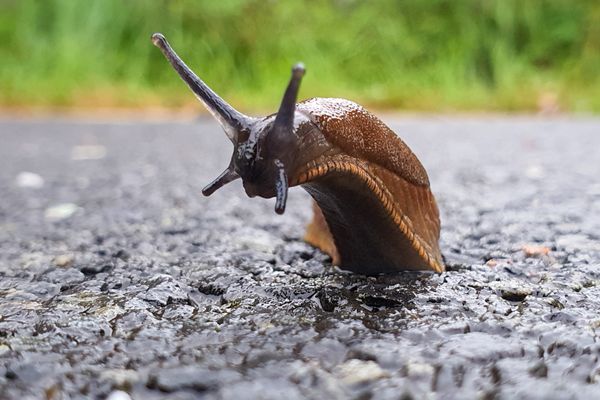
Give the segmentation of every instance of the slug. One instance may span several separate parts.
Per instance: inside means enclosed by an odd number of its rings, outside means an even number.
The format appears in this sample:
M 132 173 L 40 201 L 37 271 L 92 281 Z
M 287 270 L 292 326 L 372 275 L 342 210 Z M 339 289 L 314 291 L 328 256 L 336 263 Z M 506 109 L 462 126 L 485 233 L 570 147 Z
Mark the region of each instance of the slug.
M 182 79 L 220 124 L 235 148 L 227 168 L 201 191 L 206 197 L 229 182 L 241 178 L 246 194 L 251 197 L 275 198 L 275 213 L 284 213 L 289 187 L 301 185 L 313 198 L 314 217 L 307 229 L 305 240 L 331 256 L 333 264 L 356 273 L 370 275 L 408 270 L 422 270 L 445 271 L 439 247 L 440 222 L 439 213 L 425 169 L 409 147 L 382 121 L 354 102 L 332 98 L 313 98 L 296 104 L 300 83 L 305 71 L 302 64 L 295 65 L 277 113 L 263 118 L 249 117 L 236 110 L 216 94 L 196 75 L 192 72 L 173 50 L 162 34 L 155 33 L 151 40 L 161 51 Z

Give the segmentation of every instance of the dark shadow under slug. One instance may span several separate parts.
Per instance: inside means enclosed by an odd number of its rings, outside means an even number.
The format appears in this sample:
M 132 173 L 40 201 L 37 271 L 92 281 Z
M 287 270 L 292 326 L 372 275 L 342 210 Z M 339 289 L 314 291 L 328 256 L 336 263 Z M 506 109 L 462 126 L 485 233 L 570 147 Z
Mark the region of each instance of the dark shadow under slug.
M 277 113 L 263 118 L 249 117 L 237 111 L 222 99 L 188 68 L 172 49 L 162 34 L 155 33 L 151 40 L 162 52 L 180 76 L 221 125 L 235 147 L 228 168 L 202 190 L 208 196 L 227 183 L 241 177 L 247 196 L 276 197 L 275 211 L 280 214 L 285 211 L 288 187 L 300 185 L 314 198 L 314 217 L 307 230 L 305 240 L 332 256 L 334 264 L 354 272 L 368 275 L 406 270 L 431 270 L 442 272 L 444 268 L 438 242 L 440 230 L 439 214 L 435 199 L 430 189 L 427 173 L 415 155 L 401 139 L 379 119 L 357 104 L 347 100 L 328 98 L 313 98 L 296 104 L 300 82 L 305 72 L 301 63 L 293 67 L 291 78 Z

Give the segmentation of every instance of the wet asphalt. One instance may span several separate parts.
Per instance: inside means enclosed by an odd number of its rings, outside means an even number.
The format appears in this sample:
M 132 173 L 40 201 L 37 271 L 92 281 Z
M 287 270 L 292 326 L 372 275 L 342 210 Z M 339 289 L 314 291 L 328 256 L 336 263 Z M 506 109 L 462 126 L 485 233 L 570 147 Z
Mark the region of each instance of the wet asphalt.
M 497 399 L 600 399 L 600 118 L 493 117 L 459 118 L 425 116 L 384 118 L 418 155 L 429 173 L 442 216 L 441 246 L 449 271 L 443 274 L 407 273 L 394 276 L 364 277 L 332 268 L 329 258 L 301 241 L 311 210 L 309 196 L 300 188 L 291 189 L 286 213 L 280 217 L 273 212 L 274 200 L 247 199 L 238 180 L 206 199 L 199 190 L 227 166 L 232 147 L 214 121 L 206 119 L 190 122 L 88 122 L 72 120 L 0 121 L 0 399 L 128 399 L 306 399 L 441 399 L 464 398 Z

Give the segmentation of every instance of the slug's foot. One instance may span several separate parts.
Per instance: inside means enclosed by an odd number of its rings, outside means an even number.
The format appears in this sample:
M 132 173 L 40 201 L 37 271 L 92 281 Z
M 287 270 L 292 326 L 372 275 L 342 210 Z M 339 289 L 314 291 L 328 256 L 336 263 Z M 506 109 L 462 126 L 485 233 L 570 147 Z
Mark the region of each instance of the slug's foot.
M 313 218 L 307 227 L 304 239 L 307 243 L 319 249 L 330 256 L 332 259 L 332 264 L 339 266 L 341 260 L 331 233 L 321 210 L 313 200 Z

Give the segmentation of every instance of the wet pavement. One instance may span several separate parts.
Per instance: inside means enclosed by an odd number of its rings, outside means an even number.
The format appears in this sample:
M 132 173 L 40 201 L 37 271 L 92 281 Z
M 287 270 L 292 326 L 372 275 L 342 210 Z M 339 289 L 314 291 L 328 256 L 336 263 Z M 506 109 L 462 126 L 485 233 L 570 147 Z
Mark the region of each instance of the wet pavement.
M 0 121 L 0 398 L 63 399 L 73 398 L 150 399 L 281 399 L 320 398 L 389 399 L 512 398 L 535 399 L 600 399 L 600 119 L 394 117 L 385 119 L 415 151 L 427 169 L 443 216 L 441 247 L 450 271 L 440 275 L 408 273 L 384 277 L 363 277 L 332 268 L 328 257 L 301 241 L 311 210 L 309 196 L 300 188 L 291 189 L 286 213 L 280 217 L 273 212 L 274 200 L 247 199 L 238 180 L 206 199 L 199 191 L 227 165 L 232 147 L 213 121 L 166 123 L 90 123 L 62 120 L 40 121 Z

